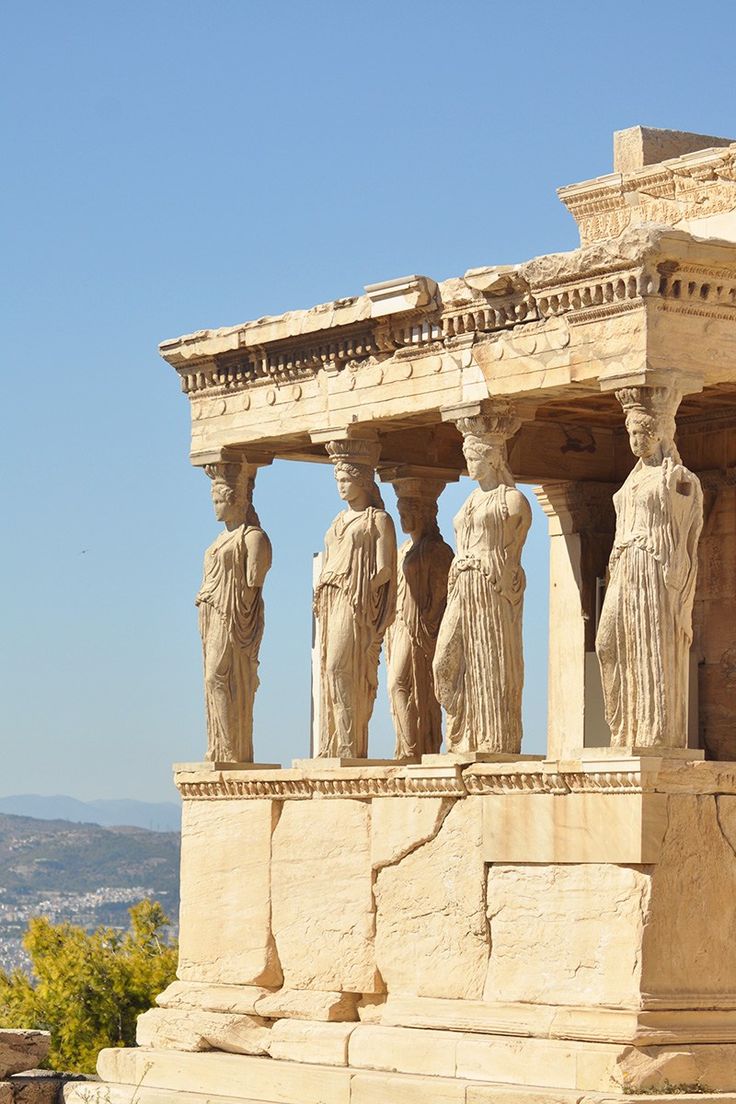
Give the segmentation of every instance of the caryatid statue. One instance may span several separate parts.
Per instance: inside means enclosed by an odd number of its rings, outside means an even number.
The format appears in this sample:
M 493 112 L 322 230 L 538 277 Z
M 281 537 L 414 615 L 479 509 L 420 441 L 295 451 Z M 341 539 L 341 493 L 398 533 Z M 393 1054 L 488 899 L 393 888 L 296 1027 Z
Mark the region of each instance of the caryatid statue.
M 397 506 L 402 528 L 410 537 L 399 547 L 397 574 L 398 585 L 396 618 L 386 635 L 389 699 L 396 735 L 395 758 L 402 759 L 438 753 L 442 742 L 441 710 L 435 694 L 432 666 L 440 623 L 446 606 L 448 574 L 454 553 L 441 536 L 437 522 L 437 500 L 445 484 L 443 480 L 407 477 L 391 478 L 397 497 Z
M 327 442 L 326 449 L 333 463 L 338 492 L 347 507 L 335 519 L 326 534 L 322 571 L 315 589 L 314 610 L 319 623 L 321 648 L 320 663 L 320 726 L 317 753 L 318 757 L 367 758 L 368 726 L 377 691 L 379 654 L 384 635 L 394 618 L 396 606 L 396 538 L 392 520 L 386 511 L 374 477 L 380 447 L 373 441 L 353 439 Z
M 615 393 L 624 410 L 631 449 L 638 460 L 622 487 L 613 497 L 616 514 L 616 531 L 609 566 L 609 580 L 595 642 L 602 676 L 605 714 L 612 736 L 612 747 L 687 747 L 689 649 L 692 638 L 692 613 L 697 571 L 697 546 L 703 522 L 703 496 L 699 479 L 684 466 L 674 443 L 675 414 L 681 395 L 671 388 L 642 386 L 623 389 Z
M 522 612 L 525 575 L 520 563 L 522 550 L 531 521 L 531 509 L 526 497 L 517 490 L 507 463 L 506 442 L 521 425 L 508 402 L 488 402 L 480 415 L 458 419 L 469 476 L 479 483 L 454 518 L 457 554 L 450 570 L 447 605 L 440 628 L 433 667 L 436 694 L 447 715 L 446 742 L 447 752 L 464 752 L 520 754 L 522 734 L 521 707 L 523 680 Z
M 254 697 L 258 686 L 258 655 L 264 628 L 263 582 L 271 564 L 271 544 L 260 523 L 252 503 L 255 468 L 239 458 L 231 461 L 206 465 L 205 470 L 212 482 L 212 498 L 216 517 L 226 527 L 205 552 L 203 581 L 196 598 L 203 649 L 208 744 L 206 758 L 211 761 L 234 763 L 253 762 L 252 730 Z

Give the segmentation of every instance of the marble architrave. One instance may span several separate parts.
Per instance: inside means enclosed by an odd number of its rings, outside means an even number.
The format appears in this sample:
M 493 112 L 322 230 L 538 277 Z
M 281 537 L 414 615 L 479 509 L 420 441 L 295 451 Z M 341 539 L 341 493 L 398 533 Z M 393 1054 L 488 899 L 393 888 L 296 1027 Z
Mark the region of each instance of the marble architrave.
M 463 448 L 469 475 L 479 483 L 454 519 L 458 552 L 450 572 L 446 611 L 440 628 L 434 660 L 434 673 L 436 694 L 447 714 L 446 745 L 449 752 L 520 753 L 522 736 L 521 701 L 523 682 L 522 614 L 525 579 L 520 557 L 531 521 L 531 509 L 526 497 L 517 490 L 506 460 L 506 441 L 518 431 L 520 422 L 509 403 L 488 402 L 480 415 L 458 419 L 457 424 L 463 435 Z
M 631 448 L 638 461 L 621 489 L 614 496 L 616 531 L 609 567 L 610 575 L 596 640 L 602 679 L 606 720 L 611 730 L 613 747 L 687 747 L 689 652 L 692 636 L 692 615 L 698 564 L 698 541 L 703 522 L 703 495 L 699 479 L 683 465 L 674 442 L 675 414 L 680 397 L 672 388 L 643 386 L 622 389 L 615 393 L 625 412 Z
M 398 549 L 396 618 L 386 635 L 389 698 L 396 735 L 395 758 L 404 759 L 439 753 L 442 741 L 441 710 L 435 694 L 432 666 L 440 623 L 446 607 L 448 576 L 453 557 L 452 548 L 443 540 L 437 524 L 437 500 L 444 486 L 443 481 L 412 477 L 398 477 L 391 480 L 397 495 L 397 506 L 403 530 L 410 536 Z

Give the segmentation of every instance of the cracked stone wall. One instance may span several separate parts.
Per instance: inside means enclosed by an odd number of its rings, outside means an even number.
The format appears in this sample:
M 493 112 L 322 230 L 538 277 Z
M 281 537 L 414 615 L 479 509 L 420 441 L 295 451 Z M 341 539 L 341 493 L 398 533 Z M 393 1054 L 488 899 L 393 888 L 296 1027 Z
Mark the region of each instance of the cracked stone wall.
M 389 993 L 434 997 L 480 999 L 491 945 L 485 909 L 485 869 L 481 846 L 481 799 L 470 797 L 453 803 L 443 818 L 438 810 L 435 834 L 416 833 L 414 847 L 397 860 L 377 868 L 374 890 L 376 902 L 376 952 L 378 965 Z
M 374 901 L 372 891 L 370 809 L 368 800 L 287 801 L 273 839 L 272 880 L 273 933 L 284 975 L 286 988 L 375 993 L 384 989 L 376 966 Z
M 681 794 L 668 799 L 668 825 L 659 862 L 654 869 L 650 907 L 642 943 L 642 991 L 653 997 L 686 999 L 695 1006 L 703 1002 L 716 1008 L 720 1002 L 731 1007 L 736 983 L 736 796 Z
M 343 993 L 361 998 L 360 1018 L 379 1021 L 385 995 L 575 1006 L 639 1007 L 644 999 L 695 1007 L 731 1006 L 736 978 L 736 796 L 682 793 L 641 798 L 666 802 L 666 828 L 656 862 L 644 866 L 598 861 L 487 863 L 484 858 L 483 796 L 271 801 L 185 801 L 180 977 L 189 983 L 249 986 L 278 1003 L 278 1015 L 295 1015 L 283 1008 L 308 1007 L 307 1018 L 341 1018 L 319 1010 L 338 1008 Z M 590 839 L 580 841 L 580 853 L 590 856 Z M 514 842 L 525 826 L 514 824 Z
M 271 898 L 270 875 L 272 834 L 282 805 L 278 802 L 225 800 L 216 802 L 184 801 L 183 806 L 181 875 L 180 952 L 178 975 L 181 979 L 247 985 L 279 986 L 282 974 L 271 929 Z
M 549 865 L 536 864 L 494 865 L 488 869 L 488 911 L 493 949 L 488 965 L 484 996 L 487 1001 L 516 1001 L 556 1004 L 602 1004 L 632 1006 L 638 1005 L 640 961 L 639 952 L 649 896 L 651 868 L 633 868 L 611 864 L 589 863 Z

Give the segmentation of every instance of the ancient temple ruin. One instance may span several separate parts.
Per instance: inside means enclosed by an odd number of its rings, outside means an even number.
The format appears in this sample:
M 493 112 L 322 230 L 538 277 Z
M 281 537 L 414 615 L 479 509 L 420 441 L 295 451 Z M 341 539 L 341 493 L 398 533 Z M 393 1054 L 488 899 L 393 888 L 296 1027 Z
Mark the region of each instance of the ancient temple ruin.
M 69 1102 L 271 1104 L 561 1104 L 736 1099 L 736 141 L 637 127 L 614 136 L 614 173 L 559 190 L 580 229 L 581 247 L 512 266 L 478 268 L 442 283 L 417 275 L 368 286 L 361 296 L 163 342 L 160 353 L 179 375 L 192 412 L 191 460 L 208 474 L 223 532 L 208 552 L 199 601 L 209 730 L 208 757 L 175 772 L 184 805 L 180 977 L 139 1020 L 139 1048 L 103 1051 L 100 1087 L 68 1090 Z M 317 627 L 314 753 L 283 769 L 253 762 L 252 704 L 264 621 L 260 595 L 272 551 L 257 516 L 257 469 L 277 458 L 332 465 L 346 506 L 331 527 L 315 588 Z M 524 579 L 519 560 L 531 514 L 517 483 L 533 483 L 550 524 L 549 724 L 546 757 L 523 755 L 519 713 Z M 380 647 L 387 649 L 397 745 L 393 763 L 369 760 L 366 740 Z M 433 521 L 444 484 L 467 474 L 477 483 L 456 521 L 455 558 Z M 380 485 L 394 484 L 406 535 L 400 550 Z

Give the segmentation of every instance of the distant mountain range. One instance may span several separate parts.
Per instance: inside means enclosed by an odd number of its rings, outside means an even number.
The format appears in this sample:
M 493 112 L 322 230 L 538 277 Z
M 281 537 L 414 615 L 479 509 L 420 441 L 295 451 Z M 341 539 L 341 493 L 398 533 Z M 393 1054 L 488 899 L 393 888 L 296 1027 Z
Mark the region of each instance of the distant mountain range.
M 159 832 L 179 832 L 181 820 L 180 806 L 173 802 L 151 803 L 126 799 L 115 799 L 83 801 L 64 795 L 43 795 L 27 794 L 0 797 L 0 813 L 44 820 L 57 820 L 105 826 L 131 826 Z

